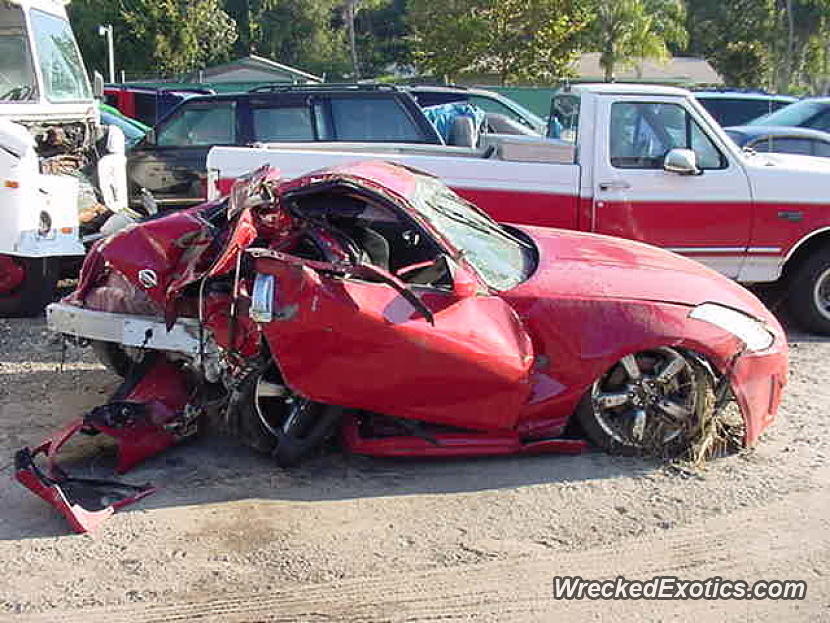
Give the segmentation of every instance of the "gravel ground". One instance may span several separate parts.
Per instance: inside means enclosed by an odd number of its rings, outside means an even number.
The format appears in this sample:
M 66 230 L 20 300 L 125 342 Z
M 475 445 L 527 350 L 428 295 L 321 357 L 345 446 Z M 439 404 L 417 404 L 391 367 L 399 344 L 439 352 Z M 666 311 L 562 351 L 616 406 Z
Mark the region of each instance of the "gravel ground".
M 129 481 L 158 483 L 162 490 L 112 518 L 93 535 L 73 535 L 53 510 L 11 480 L 13 450 L 37 442 L 69 418 L 104 401 L 117 383 L 87 349 L 69 348 L 60 373 L 61 346 L 51 342 L 42 320 L 0 320 L 0 619 L 19 620 L 311 620 L 551 620 L 556 613 L 585 618 L 663 620 L 700 614 L 734 619 L 830 620 L 829 441 L 830 390 L 825 367 L 830 355 L 830 341 L 791 332 L 791 378 L 780 417 L 755 450 L 711 462 L 699 471 L 680 470 L 642 459 L 611 457 L 594 451 L 579 455 L 444 461 L 379 460 L 330 454 L 292 470 L 281 470 L 230 440 L 208 434 L 147 462 L 130 474 Z M 645 579 L 666 573 L 689 579 L 719 575 L 728 579 L 793 578 L 808 581 L 808 599 L 803 602 L 557 602 L 551 598 L 550 581 L 554 574 Z

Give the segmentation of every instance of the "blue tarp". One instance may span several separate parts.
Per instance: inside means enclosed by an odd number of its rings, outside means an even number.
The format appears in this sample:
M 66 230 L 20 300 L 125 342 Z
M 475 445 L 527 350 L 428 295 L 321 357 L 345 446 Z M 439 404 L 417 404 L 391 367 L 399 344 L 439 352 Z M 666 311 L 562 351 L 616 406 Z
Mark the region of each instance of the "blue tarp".
M 476 128 L 480 131 L 485 121 L 485 112 L 481 109 L 470 104 L 462 103 L 450 103 L 426 107 L 422 109 L 426 116 L 435 127 L 445 143 L 449 142 L 454 120 L 460 116 L 466 116 L 473 119 Z

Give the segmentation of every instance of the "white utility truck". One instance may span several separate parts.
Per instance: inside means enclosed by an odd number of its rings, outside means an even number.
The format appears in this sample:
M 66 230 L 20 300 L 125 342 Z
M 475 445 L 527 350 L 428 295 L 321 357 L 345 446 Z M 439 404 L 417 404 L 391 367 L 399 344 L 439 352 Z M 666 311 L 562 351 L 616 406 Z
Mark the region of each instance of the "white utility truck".
M 85 254 L 80 234 L 81 221 L 96 229 L 111 213 L 126 209 L 126 183 L 123 133 L 117 129 L 102 132 L 97 105 L 62 0 L 0 0 L 0 316 L 37 315 L 52 298 L 62 265 Z

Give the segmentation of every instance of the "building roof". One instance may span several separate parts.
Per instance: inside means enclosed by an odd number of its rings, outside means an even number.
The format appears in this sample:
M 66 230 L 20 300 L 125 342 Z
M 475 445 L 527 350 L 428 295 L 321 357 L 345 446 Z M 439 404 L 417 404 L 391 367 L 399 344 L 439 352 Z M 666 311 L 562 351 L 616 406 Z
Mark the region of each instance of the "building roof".
M 288 66 L 266 58 L 252 55 L 229 62 L 189 73 L 180 80 L 184 82 L 260 82 L 319 83 L 323 82 L 323 78 L 296 68 Z
M 717 85 L 723 84 L 723 80 L 707 61 L 701 58 L 689 57 L 673 57 L 665 62 L 647 59 L 640 59 L 634 67 L 619 67 L 615 69 L 615 79 L 619 81 L 627 81 L 631 80 L 668 83 Z M 578 79 L 603 81 L 605 72 L 599 64 L 600 52 L 589 52 L 581 55 L 574 66 Z

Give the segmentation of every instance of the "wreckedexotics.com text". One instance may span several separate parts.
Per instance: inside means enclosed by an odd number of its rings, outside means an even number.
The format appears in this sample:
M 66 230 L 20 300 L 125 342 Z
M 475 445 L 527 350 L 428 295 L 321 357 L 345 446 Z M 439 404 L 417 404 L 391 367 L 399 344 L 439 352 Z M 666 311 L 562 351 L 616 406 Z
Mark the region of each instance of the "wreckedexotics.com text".
M 802 600 L 806 598 L 807 586 L 805 581 L 795 580 L 761 580 L 753 581 L 724 579 L 718 576 L 702 580 L 683 580 L 675 576 L 658 576 L 648 580 L 630 580 L 620 576 L 614 579 L 604 580 L 589 580 L 576 576 L 554 576 L 553 581 L 553 597 L 558 600 L 701 600 L 732 600 Z

